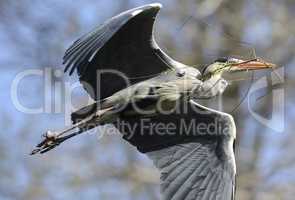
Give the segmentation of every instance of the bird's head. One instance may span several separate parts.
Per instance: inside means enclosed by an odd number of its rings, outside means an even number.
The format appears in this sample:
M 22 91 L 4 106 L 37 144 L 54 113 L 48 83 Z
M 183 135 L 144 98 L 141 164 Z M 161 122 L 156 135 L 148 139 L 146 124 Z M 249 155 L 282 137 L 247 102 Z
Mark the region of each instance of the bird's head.
M 275 65 L 271 63 L 269 63 L 263 60 L 258 58 L 249 60 L 244 60 L 233 58 L 220 58 L 216 60 L 211 64 L 206 66 L 205 66 L 202 71 L 202 80 L 205 81 L 213 77 L 220 76 L 225 72 L 230 72 L 228 73 L 242 71 L 256 70 L 267 69 L 271 69 L 275 67 Z

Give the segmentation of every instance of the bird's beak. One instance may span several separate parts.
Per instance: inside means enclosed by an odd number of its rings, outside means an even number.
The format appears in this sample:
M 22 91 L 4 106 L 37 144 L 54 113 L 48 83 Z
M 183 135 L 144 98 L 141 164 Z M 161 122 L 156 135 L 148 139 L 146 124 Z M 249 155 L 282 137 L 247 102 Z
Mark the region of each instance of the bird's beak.
M 246 60 L 237 60 L 237 62 L 233 64 L 232 65 L 233 68 L 235 68 L 235 71 L 239 71 L 254 70 L 268 69 L 272 69 L 276 67 L 276 65 L 272 63 L 267 62 L 261 59 L 256 58 L 258 59 Z

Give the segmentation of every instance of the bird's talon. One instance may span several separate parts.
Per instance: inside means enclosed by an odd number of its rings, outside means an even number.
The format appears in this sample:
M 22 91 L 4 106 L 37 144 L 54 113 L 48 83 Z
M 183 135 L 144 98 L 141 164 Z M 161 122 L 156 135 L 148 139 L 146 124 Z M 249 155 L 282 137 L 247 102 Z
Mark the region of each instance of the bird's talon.
M 30 154 L 31 155 L 37 154 L 37 153 L 41 151 L 41 149 L 39 148 L 37 148 L 33 150 Z

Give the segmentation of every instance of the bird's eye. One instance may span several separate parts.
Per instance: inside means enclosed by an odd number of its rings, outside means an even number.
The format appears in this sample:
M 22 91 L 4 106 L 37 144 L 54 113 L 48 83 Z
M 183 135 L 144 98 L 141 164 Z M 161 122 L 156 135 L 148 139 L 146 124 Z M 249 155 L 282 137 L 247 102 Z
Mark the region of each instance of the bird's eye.
M 229 59 L 226 57 L 221 57 L 217 59 L 213 62 L 219 62 L 223 63 L 228 62 Z

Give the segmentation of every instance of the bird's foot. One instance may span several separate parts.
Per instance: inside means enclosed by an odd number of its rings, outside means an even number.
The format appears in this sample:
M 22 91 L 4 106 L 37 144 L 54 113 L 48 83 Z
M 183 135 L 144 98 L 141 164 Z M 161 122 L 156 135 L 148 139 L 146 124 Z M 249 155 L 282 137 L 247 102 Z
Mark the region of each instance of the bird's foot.
M 73 133 L 65 136 L 61 136 L 61 134 L 57 132 L 55 132 L 47 131 L 46 133 L 42 135 L 42 138 L 44 138 L 36 147 L 31 153 L 31 155 L 37 154 L 38 153 L 42 154 L 45 153 L 50 150 L 54 148 L 66 140 L 78 134 L 80 132 L 76 133 Z
M 46 133 L 42 135 L 43 140 L 41 141 L 31 153 L 31 155 L 38 154 L 36 153 L 41 153 L 41 154 L 46 152 L 52 149 L 57 146 L 60 142 L 58 136 L 58 134 L 56 132 L 48 131 Z

